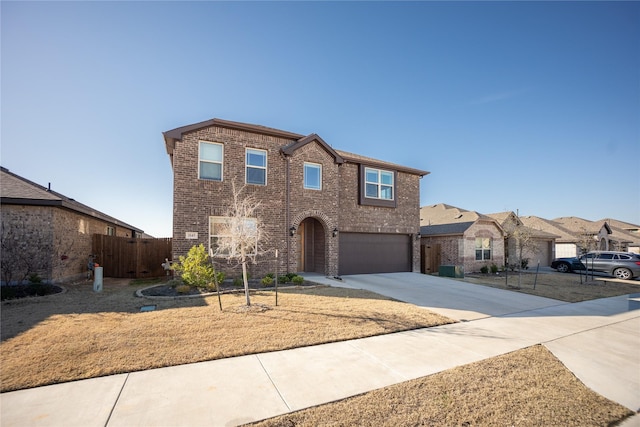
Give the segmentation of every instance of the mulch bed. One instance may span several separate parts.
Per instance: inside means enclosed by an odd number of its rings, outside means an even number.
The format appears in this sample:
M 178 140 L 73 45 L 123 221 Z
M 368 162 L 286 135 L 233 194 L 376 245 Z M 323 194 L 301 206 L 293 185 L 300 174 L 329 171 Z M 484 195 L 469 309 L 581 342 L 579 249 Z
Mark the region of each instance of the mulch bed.
M 49 284 L 26 284 L 24 285 L 6 285 L 0 287 L 1 301 L 7 300 L 30 297 L 50 295 L 60 293 L 64 290 L 60 286 Z
M 152 296 L 170 297 L 191 296 L 216 294 L 215 290 L 204 289 L 200 288 L 192 288 L 187 292 L 177 292 L 175 285 L 164 284 L 155 286 L 143 289 L 139 292 L 144 296 Z M 236 286 L 230 281 L 225 281 L 220 287 L 220 293 L 244 292 L 244 285 Z M 275 285 L 265 286 L 261 284 L 260 280 L 249 280 L 248 286 L 250 290 L 265 290 L 263 291 L 275 290 Z M 289 283 L 281 283 L 277 286 L 280 289 L 293 286 L 315 286 L 316 284 L 305 281 L 300 285 Z

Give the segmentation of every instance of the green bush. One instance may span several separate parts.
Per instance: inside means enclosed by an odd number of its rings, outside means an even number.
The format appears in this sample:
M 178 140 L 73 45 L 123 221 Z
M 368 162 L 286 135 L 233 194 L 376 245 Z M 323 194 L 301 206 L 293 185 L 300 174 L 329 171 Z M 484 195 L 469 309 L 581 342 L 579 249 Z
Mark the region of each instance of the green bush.
M 42 279 L 37 273 L 33 273 L 29 275 L 29 279 L 28 279 L 30 284 L 40 284 L 42 283 Z
M 261 279 L 261 282 L 264 287 L 268 287 L 273 285 L 274 280 L 271 276 L 270 278 L 268 275 Z
M 297 274 L 295 273 L 287 273 L 286 275 L 288 278 L 290 283 L 290 280 L 291 282 L 293 278 L 297 276 Z
M 179 273 L 183 281 L 187 285 L 197 287 L 207 287 L 213 280 L 216 273 L 210 262 L 206 251 L 203 244 L 191 247 L 186 257 L 180 255 L 178 263 L 174 264 L 175 271 Z
M 182 285 L 177 285 L 175 288 L 176 292 L 177 292 L 181 294 L 186 294 L 190 292 L 191 288 L 191 286 L 184 284 L 180 284 Z
M 303 281 L 304 283 L 304 278 L 301 276 L 296 275 L 291 279 L 294 284 L 298 285 L 302 285 Z
M 490 269 L 490 270 L 492 274 L 496 274 L 498 271 L 498 266 L 495 264 L 491 264 Z
M 239 287 L 243 286 L 243 281 L 242 277 L 235 277 L 233 280 L 233 286 Z
M 488 273 L 489 269 L 487 266 L 482 266 L 480 270 L 481 273 L 486 274 Z
M 289 283 L 291 280 L 291 278 L 287 275 L 283 275 L 278 277 L 278 283 Z

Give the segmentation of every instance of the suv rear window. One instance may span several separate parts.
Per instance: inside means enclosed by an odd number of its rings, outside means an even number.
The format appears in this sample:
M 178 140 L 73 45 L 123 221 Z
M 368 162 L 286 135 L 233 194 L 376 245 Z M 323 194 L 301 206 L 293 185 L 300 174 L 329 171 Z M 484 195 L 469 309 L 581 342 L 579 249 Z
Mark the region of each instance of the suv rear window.
M 609 260 L 614 258 L 614 254 L 609 254 L 605 253 L 603 254 L 599 254 L 598 259 L 609 259 Z

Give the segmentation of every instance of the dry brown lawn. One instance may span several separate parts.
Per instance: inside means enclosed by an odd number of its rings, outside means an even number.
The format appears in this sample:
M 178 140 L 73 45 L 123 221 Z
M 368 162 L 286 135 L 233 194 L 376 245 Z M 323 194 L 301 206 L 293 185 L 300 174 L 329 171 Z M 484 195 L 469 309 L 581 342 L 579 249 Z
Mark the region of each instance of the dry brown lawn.
M 478 284 L 550 298 L 568 302 L 577 302 L 640 292 L 640 281 L 629 281 L 629 283 L 605 282 L 592 279 L 590 274 L 587 278 L 584 274 L 562 273 L 541 273 L 536 276 L 535 272 L 529 270 L 520 274 L 511 272 L 505 277 L 504 272 L 498 275 L 486 274 L 475 274 L 465 275 L 464 282 Z
M 152 300 L 135 297 L 135 291 L 141 287 L 129 285 L 127 281 L 105 280 L 104 293 L 96 294 L 89 283 L 69 285 L 67 293 L 3 302 L 1 314 L 0 370 L 1 392 L 73 380 L 343 340 L 445 324 L 453 321 L 420 308 L 368 292 L 328 287 L 300 288 L 281 290 L 277 308 L 272 290 L 252 293 L 252 310 L 245 310 L 243 294 L 223 295 L 224 312 L 220 312 L 216 296 L 169 300 Z M 613 425 L 632 414 L 629 410 L 590 391 L 541 345 L 325 405 L 276 418 L 257 424 L 266 426 L 431 425 L 607 426 Z M 578 301 L 639 291 L 635 285 L 629 288 L 601 283 L 580 285 L 578 275 L 556 274 L 540 275 L 534 291 L 531 274 L 522 276 L 519 291 L 567 301 Z M 482 276 L 463 280 L 514 290 L 513 281 L 505 286 L 503 277 Z M 155 312 L 140 312 L 141 305 L 157 305 Z
M 529 348 L 381 389 L 350 398 L 258 422 L 250 425 L 257 427 L 324 426 L 532 426 L 608 426 L 633 414 L 622 406 L 608 400 L 587 388 L 548 351 L 542 345 Z
M 246 310 L 244 294 L 222 295 L 223 311 L 219 311 L 217 296 L 165 300 L 150 300 L 133 296 L 137 288 L 124 282 L 105 282 L 104 293 L 94 293 L 90 284 L 69 285 L 67 293 L 2 302 L 0 355 L 2 359 L 1 392 L 100 376 L 292 348 L 445 324 L 454 321 L 413 305 L 392 300 L 370 292 L 328 287 L 303 287 L 280 291 L 277 307 L 273 291 L 256 292 L 252 296 L 252 310 Z M 156 311 L 140 313 L 140 306 L 157 304 Z

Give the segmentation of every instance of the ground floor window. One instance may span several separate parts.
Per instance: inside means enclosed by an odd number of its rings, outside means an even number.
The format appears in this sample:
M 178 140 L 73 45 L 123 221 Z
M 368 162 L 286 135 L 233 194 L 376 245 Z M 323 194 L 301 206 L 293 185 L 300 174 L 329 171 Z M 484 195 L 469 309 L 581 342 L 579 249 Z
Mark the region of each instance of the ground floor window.
M 475 243 L 475 260 L 491 260 L 492 242 L 492 238 L 484 238 L 476 238 Z
M 258 234 L 256 218 L 242 218 L 213 216 L 209 218 L 209 246 L 211 253 L 219 255 L 220 257 L 237 256 L 243 246 L 247 256 L 255 256 L 257 252 Z

